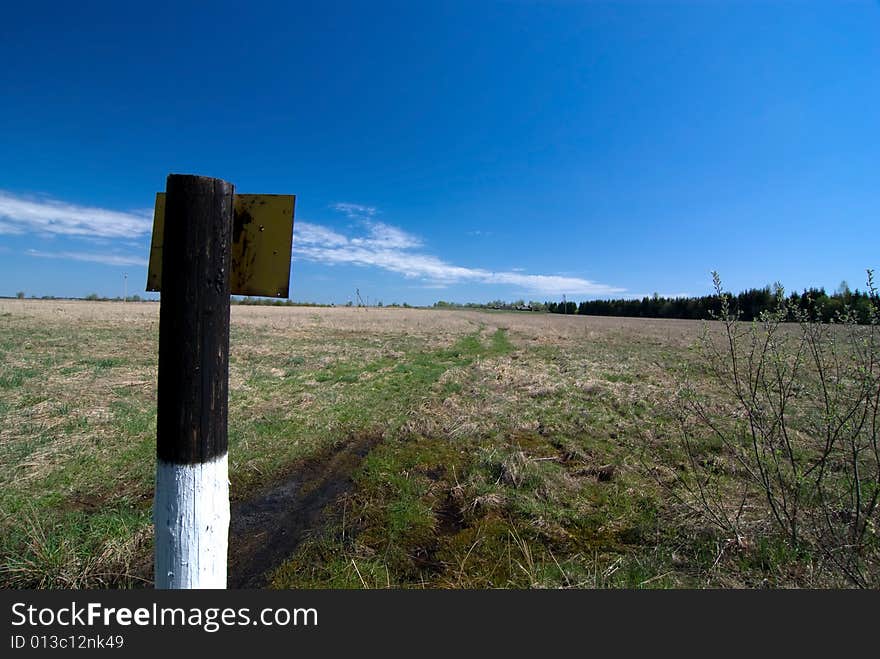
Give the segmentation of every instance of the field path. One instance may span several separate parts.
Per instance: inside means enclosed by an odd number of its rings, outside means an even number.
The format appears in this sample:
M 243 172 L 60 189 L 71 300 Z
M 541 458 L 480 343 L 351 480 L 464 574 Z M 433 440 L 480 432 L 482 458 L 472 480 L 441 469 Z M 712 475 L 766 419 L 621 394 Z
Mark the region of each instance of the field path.
M 266 586 L 268 573 L 288 559 L 310 530 L 322 528 L 327 507 L 335 503 L 340 496 L 352 488 L 351 476 L 362 460 L 381 439 L 380 435 L 361 435 L 353 438 L 336 452 L 309 460 L 296 466 L 289 476 L 251 500 L 233 504 L 231 513 L 230 536 L 230 559 L 228 584 L 230 588 L 262 588 Z

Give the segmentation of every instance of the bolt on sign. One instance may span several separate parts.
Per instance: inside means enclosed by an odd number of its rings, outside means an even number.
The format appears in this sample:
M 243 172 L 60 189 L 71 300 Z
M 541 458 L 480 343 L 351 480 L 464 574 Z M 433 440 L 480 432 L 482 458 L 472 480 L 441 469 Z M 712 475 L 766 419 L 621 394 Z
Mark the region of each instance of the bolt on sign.
M 287 298 L 289 294 L 289 286 L 295 195 L 249 194 L 236 194 L 233 198 L 233 226 L 231 252 L 230 293 L 234 295 L 242 295 Z M 165 193 L 159 192 L 156 196 L 155 210 L 146 291 L 160 291 L 162 286 L 162 252 L 165 216 Z

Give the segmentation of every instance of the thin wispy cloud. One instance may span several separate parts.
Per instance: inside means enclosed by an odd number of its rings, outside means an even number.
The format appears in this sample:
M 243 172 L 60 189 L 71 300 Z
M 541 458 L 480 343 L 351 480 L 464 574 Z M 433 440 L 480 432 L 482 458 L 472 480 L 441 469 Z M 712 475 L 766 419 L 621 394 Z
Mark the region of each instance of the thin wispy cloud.
M 114 266 L 139 266 L 144 267 L 148 264 L 146 258 L 129 255 L 109 253 L 75 252 L 68 251 L 58 252 L 50 252 L 32 249 L 28 249 L 25 253 L 29 256 L 41 258 L 73 260 L 87 262 L 91 262 Z
M 374 207 L 358 204 L 342 202 L 331 204 L 330 208 L 343 213 L 348 217 L 352 219 L 368 219 L 374 217 L 377 213 L 377 209 Z
M 456 265 L 427 252 L 421 238 L 402 229 L 374 219 L 380 212 L 374 207 L 350 203 L 336 203 L 331 207 L 355 222 L 355 233 L 348 235 L 319 224 L 299 221 L 295 222 L 294 257 L 333 266 L 345 264 L 379 268 L 415 280 L 423 287 L 443 287 L 455 284 L 478 284 L 510 286 L 519 292 L 540 295 L 617 295 L 626 293 L 625 289 L 573 276 L 528 273 L 519 268 L 502 271 Z M 30 235 L 46 237 L 60 236 L 82 240 L 107 241 L 107 245 L 133 245 L 132 241 L 149 235 L 152 227 L 151 211 L 124 212 L 72 204 L 51 199 L 32 199 L 0 191 L 0 234 Z M 133 255 L 113 251 L 63 250 L 51 251 L 30 248 L 25 253 L 36 258 L 63 259 L 122 267 L 147 266 L 147 255 Z
M 329 265 L 347 264 L 384 269 L 412 279 L 418 279 L 427 285 L 439 287 L 461 283 L 507 285 L 524 292 L 546 295 L 608 295 L 624 293 L 625 289 L 575 277 L 546 274 L 532 274 L 521 271 L 497 271 L 456 265 L 421 250 L 423 243 L 419 238 L 388 224 L 372 221 L 362 221 L 363 235 L 347 236 L 326 227 L 308 222 L 295 223 L 294 256 Z M 358 206 L 346 203 L 345 208 L 336 209 L 348 215 L 348 206 Z
M 0 190 L 0 234 L 18 235 L 33 234 L 44 236 L 65 236 L 83 238 L 107 238 L 111 239 L 139 237 L 150 232 L 152 227 L 152 211 L 139 211 L 125 212 L 72 204 L 51 199 L 38 199 L 23 197 Z
M 20 235 L 24 233 L 24 229 L 22 226 L 12 223 L 7 222 L 0 220 L 0 235 Z

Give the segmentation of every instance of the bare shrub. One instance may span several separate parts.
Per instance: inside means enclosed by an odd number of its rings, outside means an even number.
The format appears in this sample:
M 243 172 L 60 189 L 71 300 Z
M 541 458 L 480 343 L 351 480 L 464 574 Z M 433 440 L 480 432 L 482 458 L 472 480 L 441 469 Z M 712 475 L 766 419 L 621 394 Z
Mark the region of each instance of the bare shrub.
M 853 311 L 845 309 L 829 324 L 790 304 L 780 285 L 776 291 L 776 309 L 747 324 L 731 309 L 717 273 L 713 273 L 714 286 L 723 303 L 716 323 L 707 323 L 697 347 L 713 389 L 682 386 L 678 396 L 678 424 L 685 461 L 676 485 L 682 500 L 741 545 L 748 535 L 774 529 L 795 552 L 806 552 L 820 560 L 833 575 L 861 588 L 880 584 L 880 542 L 878 538 L 878 504 L 880 497 L 880 311 L 872 270 L 868 271 L 868 288 L 872 304 L 868 324 L 859 324 Z

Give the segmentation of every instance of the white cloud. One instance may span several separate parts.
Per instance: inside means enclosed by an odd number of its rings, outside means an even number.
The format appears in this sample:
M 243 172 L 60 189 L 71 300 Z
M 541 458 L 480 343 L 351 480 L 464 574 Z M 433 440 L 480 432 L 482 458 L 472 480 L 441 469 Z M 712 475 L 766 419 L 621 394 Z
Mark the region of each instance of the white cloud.
M 83 238 L 133 238 L 150 233 L 152 225 L 152 211 L 141 210 L 130 212 L 116 211 L 67 203 L 50 199 L 31 199 L 0 191 L 0 233 L 13 234 L 36 234 L 44 236 L 60 235 Z
M 421 285 L 441 287 L 456 284 L 489 284 L 511 286 L 519 292 L 546 295 L 613 295 L 625 293 L 625 289 L 577 277 L 546 274 L 530 274 L 515 268 L 508 271 L 494 271 L 451 264 L 436 256 L 423 252 L 423 240 L 397 227 L 371 219 L 379 213 L 375 207 L 349 203 L 337 203 L 331 207 L 359 223 L 364 229 L 362 235 L 348 236 L 327 227 L 307 222 L 295 222 L 294 256 L 330 265 L 347 264 L 379 268 L 419 281 Z M 64 236 L 81 239 L 130 241 L 149 235 L 152 227 L 152 210 L 125 212 L 76 205 L 49 199 L 29 199 L 0 191 L 0 234 L 35 234 L 43 237 Z M 31 249 L 26 254 L 41 258 L 66 259 L 117 266 L 147 266 L 146 257 L 109 252 L 72 251 L 43 251 Z
M 0 235 L 4 234 L 9 235 L 20 235 L 24 233 L 24 229 L 20 226 L 15 224 L 0 221 Z
M 28 249 L 25 253 L 30 256 L 42 258 L 75 260 L 79 261 L 99 263 L 114 266 L 141 266 L 145 267 L 147 264 L 147 259 L 135 256 L 120 254 L 94 253 L 84 252 L 49 252 L 32 249 Z
M 448 288 L 450 284 L 436 283 L 426 283 L 418 285 L 411 286 L 408 288 L 423 290 L 421 289 L 436 290 L 442 290 Z
M 353 238 L 351 242 L 357 245 L 372 246 L 385 249 L 408 249 L 422 246 L 422 241 L 418 238 L 398 228 L 379 222 L 364 222 L 368 232 L 368 237 L 362 238 Z
M 426 285 L 439 287 L 463 283 L 507 285 L 524 292 L 546 295 L 608 295 L 624 293 L 625 289 L 575 277 L 527 273 L 520 271 L 505 271 L 495 272 L 480 268 L 472 268 L 451 264 L 435 256 L 416 250 L 424 245 L 421 240 L 398 228 L 379 222 L 363 220 L 366 236 L 349 237 L 326 227 L 306 222 L 295 223 L 294 256 L 329 265 L 346 264 L 379 268 L 400 274 L 407 278 L 422 280 Z M 365 208 L 354 204 L 346 204 L 343 213 L 350 206 Z
M 350 218 L 355 219 L 364 219 L 373 217 L 377 213 L 377 209 L 374 207 L 350 203 L 340 202 L 330 205 L 331 208 L 345 214 Z
M 295 221 L 295 239 L 299 244 L 332 246 L 345 245 L 349 241 L 346 237 L 328 228 L 306 222 Z

